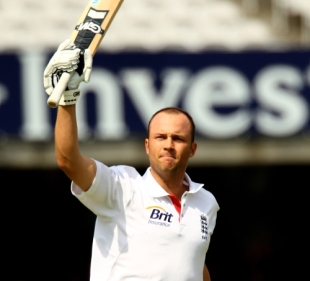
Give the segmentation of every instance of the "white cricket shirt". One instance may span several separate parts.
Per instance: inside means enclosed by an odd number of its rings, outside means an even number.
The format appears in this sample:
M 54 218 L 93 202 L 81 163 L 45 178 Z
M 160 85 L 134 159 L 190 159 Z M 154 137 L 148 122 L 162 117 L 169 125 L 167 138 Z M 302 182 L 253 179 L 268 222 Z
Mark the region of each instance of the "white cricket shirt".
M 172 200 L 169 195 L 155 180 L 148 169 L 142 177 L 133 167 L 125 166 L 118 166 L 108 167 L 96 160 L 97 170 L 93 184 L 87 192 L 83 192 L 78 186 L 72 183 L 71 188 L 73 194 L 88 208 L 97 216 L 93 240 L 91 270 L 91 281 L 187 281 L 202 281 L 203 268 L 206 254 L 215 225 L 217 213 L 219 206 L 213 195 L 201 187 L 204 185 L 192 182 L 187 174 L 185 179 L 189 186 L 189 191 L 183 194 L 180 206 L 174 206 Z M 180 208 L 180 215 L 176 209 Z

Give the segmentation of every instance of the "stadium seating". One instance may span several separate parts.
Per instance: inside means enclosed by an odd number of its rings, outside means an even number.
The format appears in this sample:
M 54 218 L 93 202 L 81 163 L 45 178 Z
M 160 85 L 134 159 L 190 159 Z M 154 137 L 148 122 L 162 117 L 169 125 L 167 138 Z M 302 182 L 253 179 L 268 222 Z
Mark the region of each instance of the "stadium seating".
M 289 43 L 283 36 L 277 36 L 267 21 L 259 17 L 251 17 L 244 13 L 244 9 L 259 10 L 265 1 L 272 1 L 272 7 L 278 11 L 273 13 L 274 17 L 275 29 L 280 24 L 283 29 L 288 19 L 283 17 L 288 13 L 302 14 L 304 19 L 302 25 L 304 29 L 309 27 L 310 0 L 130 0 L 126 0 L 123 4 L 104 40 L 100 47 L 101 50 L 112 52 L 123 50 L 159 51 L 164 50 L 176 50 L 194 52 L 216 48 L 221 48 L 231 50 L 238 50 L 246 48 L 262 48 Z M 0 0 L 1 38 L 0 51 L 20 50 L 25 48 L 54 49 L 63 40 L 69 37 L 87 1 L 63 0 L 44 1 L 30 0 L 12 0 L 8 1 Z M 303 31 L 303 41 L 307 40 L 307 32 Z
M 308 47 L 310 44 L 310 23 L 309 25 L 310 17 L 310 0 L 272 0 L 273 18 L 272 17 L 273 25 L 274 29 L 279 32 L 289 35 L 294 35 L 298 38 L 300 45 Z

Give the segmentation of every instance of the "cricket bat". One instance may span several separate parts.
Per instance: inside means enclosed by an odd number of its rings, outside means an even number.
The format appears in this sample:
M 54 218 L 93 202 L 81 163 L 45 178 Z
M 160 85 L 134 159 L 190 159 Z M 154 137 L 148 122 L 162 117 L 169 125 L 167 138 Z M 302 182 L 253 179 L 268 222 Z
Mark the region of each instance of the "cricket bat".
M 74 30 L 71 35 L 70 40 L 75 43 L 76 46 L 82 50 L 89 49 L 93 57 L 94 56 L 102 40 L 114 18 L 121 5 L 124 0 L 89 0 L 89 4 L 85 8 Z M 54 108 L 58 106 L 61 97 L 66 88 L 69 81 L 74 72 L 69 73 L 65 71 L 61 76 L 61 77 L 47 101 L 48 107 Z

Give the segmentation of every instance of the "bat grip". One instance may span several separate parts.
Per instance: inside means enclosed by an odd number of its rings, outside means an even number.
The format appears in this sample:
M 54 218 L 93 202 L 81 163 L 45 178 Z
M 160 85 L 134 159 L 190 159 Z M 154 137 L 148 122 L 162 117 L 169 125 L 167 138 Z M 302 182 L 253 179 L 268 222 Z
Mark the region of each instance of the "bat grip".
M 74 73 L 74 71 L 73 71 L 69 73 L 67 72 L 63 72 L 60 78 L 53 91 L 50 95 L 47 101 L 48 106 L 52 108 L 56 108 L 58 105 L 60 100 L 63 93 L 66 89 L 69 82 L 71 78 Z

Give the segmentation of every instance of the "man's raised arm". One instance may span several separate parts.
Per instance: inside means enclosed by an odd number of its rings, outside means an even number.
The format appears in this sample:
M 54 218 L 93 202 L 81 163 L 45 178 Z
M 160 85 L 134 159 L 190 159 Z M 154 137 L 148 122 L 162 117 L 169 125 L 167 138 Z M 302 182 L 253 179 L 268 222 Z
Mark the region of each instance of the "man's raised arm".
M 56 160 L 58 165 L 72 181 L 76 183 L 83 191 L 87 191 L 90 187 L 92 183 L 95 176 L 96 170 L 96 165 L 93 159 L 82 156 L 79 149 L 77 133 L 76 112 L 75 113 L 76 105 L 70 105 L 68 106 L 59 106 L 58 109 L 55 130 L 55 148 Z
M 89 81 L 92 67 L 92 57 L 89 51 L 86 49 L 82 55 L 80 49 L 76 48 L 74 44 L 69 40 L 65 40 L 59 47 L 49 62 L 44 72 L 44 87 L 48 95 L 51 94 L 61 75 L 65 71 L 74 73 L 69 82 L 68 87 L 61 97 L 58 108 L 55 130 L 55 150 L 57 163 L 67 176 L 85 192 L 90 188 L 96 173 L 96 165 L 93 159 L 82 156 L 79 149 L 78 138 L 76 115 L 76 104 L 80 96 L 79 83 Z

